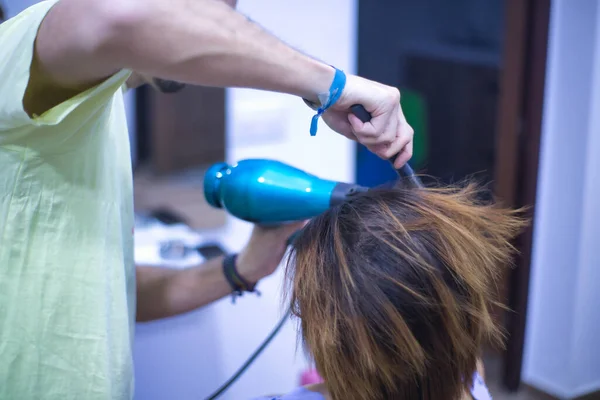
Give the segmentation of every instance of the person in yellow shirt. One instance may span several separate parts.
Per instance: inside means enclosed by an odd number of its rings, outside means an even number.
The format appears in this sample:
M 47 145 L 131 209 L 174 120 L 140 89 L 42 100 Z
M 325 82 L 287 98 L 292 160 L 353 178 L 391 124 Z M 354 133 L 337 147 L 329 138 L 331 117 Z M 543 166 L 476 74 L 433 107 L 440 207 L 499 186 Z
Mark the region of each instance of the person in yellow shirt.
M 132 170 L 122 90 L 147 81 L 167 91 L 179 82 L 198 85 L 263 89 L 297 96 L 320 108 L 318 114 L 333 130 L 363 144 L 384 159 L 399 153 L 395 166 L 401 167 L 412 154 L 412 131 L 399 108 L 399 90 L 343 72 L 292 49 L 235 10 L 235 1 L 189 0 L 47 0 L 34 5 L 0 25 L 0 399 L 125 400 L 133 398 L 132 341 L 135 321 L 163 318 L 196 309 L 232 292 L 222 257 L 213 259 L 196 268 L 178 270 L 133 266 L 133 229 Z M 299 228 L 299 223 L 272 229 L 255 228 L 248 243 L 237 257 L 233 271 L 245 282 L 240 289 L 249 290 L 257 281 L 275 271 L 285 252 L 287 237 Z M 353 104 L 362 104 L 374 118 L 365 124 L 348 112 Z

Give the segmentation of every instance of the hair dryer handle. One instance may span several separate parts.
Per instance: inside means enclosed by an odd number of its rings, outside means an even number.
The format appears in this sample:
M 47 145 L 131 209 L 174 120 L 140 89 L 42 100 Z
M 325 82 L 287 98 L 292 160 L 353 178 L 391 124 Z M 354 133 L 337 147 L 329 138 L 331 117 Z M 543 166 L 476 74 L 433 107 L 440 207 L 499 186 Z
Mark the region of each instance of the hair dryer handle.
M 408 178 L 411 183 L 416 187 L 422 187 L 423 185 L 421 181 L 416 176 L 411 166 L 407 162 L 405 165 L 396 171 L 400 174 Z M 357 104 L 352 106 L 351 107 L 351 112 L 363 122 L 365 123 L 370 121 L 372 118 L 371 114 L 361 105 Z M 394 164 L 398 154 L 396 154 L 388 160 L 395 169 Z

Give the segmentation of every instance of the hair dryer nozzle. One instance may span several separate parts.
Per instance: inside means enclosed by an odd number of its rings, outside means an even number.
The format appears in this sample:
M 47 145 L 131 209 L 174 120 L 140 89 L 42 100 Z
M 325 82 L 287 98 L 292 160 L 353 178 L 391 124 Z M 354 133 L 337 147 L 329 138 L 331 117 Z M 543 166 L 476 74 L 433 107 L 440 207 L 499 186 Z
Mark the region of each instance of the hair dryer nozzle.
M 206 172 L 204 178 L 204 193 L 206 201 L 212 206 L 216 208 L 222 208 L 223 206 L 219 194 L 221 180 L 224 175 L 229 168 L 229 165 L 226 163 L 216 163 L 211 166 Z
M 204 183 L 205 198 L 211 206 L 223 209 L 233 216 L 249 222 L 268 225 L 308 219 L 320 214 L 333 205 L 338 204 L 352 194 L 363 189 L 355 185 L 322 179 L 279 161 L 263 159 L 247 159 L 230 166 L 224 163 L 219 163 L 212 166 L 206 171 Z

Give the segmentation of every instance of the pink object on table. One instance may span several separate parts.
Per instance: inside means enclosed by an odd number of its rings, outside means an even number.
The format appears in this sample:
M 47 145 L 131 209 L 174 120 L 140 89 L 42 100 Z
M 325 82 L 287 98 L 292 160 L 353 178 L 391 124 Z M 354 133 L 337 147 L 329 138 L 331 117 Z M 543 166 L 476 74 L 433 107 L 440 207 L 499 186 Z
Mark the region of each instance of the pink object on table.
M 319 374 L 316 369 L 310 369 L 305 371 L 301 374 L 300 383 L 301 386 L 316 384 L 321 383 L 324 381 Z

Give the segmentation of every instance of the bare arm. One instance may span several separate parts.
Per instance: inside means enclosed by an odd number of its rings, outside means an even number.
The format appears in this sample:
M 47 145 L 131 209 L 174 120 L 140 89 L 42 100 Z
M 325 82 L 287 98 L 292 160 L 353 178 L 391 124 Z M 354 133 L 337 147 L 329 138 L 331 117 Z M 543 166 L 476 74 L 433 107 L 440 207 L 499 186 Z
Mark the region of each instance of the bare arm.
M 205 86 L 242 87 L 280 92 L 302 97 L 312 101 L 319 101 L 318 95 L 328 92 L 334 76 L 334 68 L 305 55 L 288 46 L 221 1 L 212 0 L 61 0 L 50 11 L 40 27 L 33 64 L 40 72 L 32 75 L 25 104 L 27 111 L 40 113 L 68 98 L 73 93 L 88 87 L 122 69 L 129 69 L 148 76 Z M 362 144 L 384 159 L 397 155 L 395 165 L 398 169 L 411 157 L 413 132 L 402 113 L 399 90 L 349 74 L 340 98 L 323 116 L 324 121 L 335 131 Z M 366 124 L 348 112 L 353 104 L 362 104 L 372 116 L 372 120 Z M 43 105 L 37 100 L 49 96 Z
M 137 278 L 137 321 L 148 321 L 172 316 L 188 312 L 206 305 L 231 293 L 232 289 L 223 272 L 223 257 L 216 257 L 196 267 L 181 270 L 155 267 L 140 266 L 136 268 Z M 249 283 L 254 283 L 274 272 L 283 259 L 287 246 L 287 239 L 304 225 L 304 221 L 275 227 L 265 228 L 255 226 L 248 243 L 239 254 L 236 263 L 238 273 Z
M 200 266 L 181 270 L 148 266 L 140 266 L 136 268 L 137 294 L 137 309 L 136 318 L 138 322 L 142 322 L 164 318 L 188 312 L 206 305 L 231 293 L 231 288 L 222 272 L 223 257 L 219 257 L 210 260 Z
M 245 87 L 283 92 L 315 100 L 318 93 L 327 92 L 335 71 L 329 66 L 292 49 L 219 0 L 61 0 L 48 14 L 39 31 L 36 54 L 43 69 L 58 85 L 70 87 L 79 87 L 94 83 L 125 67 L 146 75 L 205 86 Z

